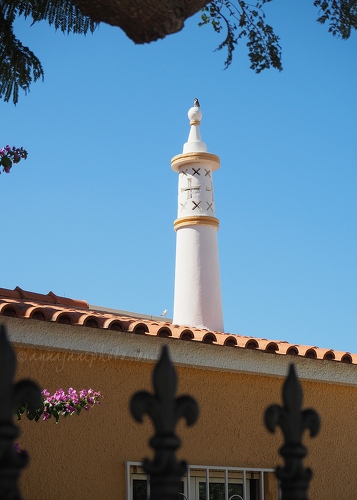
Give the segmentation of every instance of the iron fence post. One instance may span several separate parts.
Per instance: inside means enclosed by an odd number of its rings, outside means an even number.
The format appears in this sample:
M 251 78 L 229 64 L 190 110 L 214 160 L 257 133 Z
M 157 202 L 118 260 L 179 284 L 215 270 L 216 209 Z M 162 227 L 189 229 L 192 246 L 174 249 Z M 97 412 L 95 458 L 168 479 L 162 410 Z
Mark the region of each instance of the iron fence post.
M 277 426 L 281 427 L 285 441 L 279 452 L 284 459 L 285 463 L 284 467 L 278 466 L 275 471 L 276 476 L 280 482 L 281 492 L 282 493 L 281 500 L 308 500 L 308 490 L 312 472 L 310 468 L 304 468 L 303 464 L 303 460 L 307 453 L 307 449 L 302 443 L 302 437 L 305 430 L 309 428 L 311 437 L 318 435 L 320 427 L 320 419 L 315 410 L 311 409 L 301 410 L 303 398 L 303 392 L 293 364 L 291 364 L 288 375 L 283 385 L 282 394 L 284 406 L 272 405 L 268 407 L 265 413 L 265 425 L 270 432 L 274 433 Z
M 187 468 L 186 461 L 177 461 L 175 453 L 181 445 L 181 440 L 175 433 L 175 428 L 179 419 L 183 416 L 189 426 L 194 424 L 198 417 L 198 405 L 192 397 L 186 395 L 175 398 L 177 383 L 177 376 L 173 365 L 170 359 L 167 346 L 163 346 L 160 358 L 154 369 L 153 376 L 154 394 L 143 391 L 138 392 L 132 397 L 130 407 L 133 417 L 141 423 L 145 413 L 152 419 L 156 432 L 149 442 L 154 451 L 154 457 L 152 461 L 144 458 L 143 469 L 149 474 L 150 482 L 150 500 L 177 500 L 180 492 L 181 480 Z
M 28 454 L 24 452 L 16 452 L 14 440 L 19 436 L 19 429 L 13 422 L 14 414 L 17 408 L 22 404 L 26 403 L 30 411 L 34 411 L 42 404 L 41 392 L 36 383 L 26 379 L 20 381 L 15 384 L 13 382 L 16 370 L 16 356 L 7 338 L 5 327 L 0 324 L 0 496 L 1 500 L 21 500 L 21 495 L 17 484 L 21 469 L 28 463 Z

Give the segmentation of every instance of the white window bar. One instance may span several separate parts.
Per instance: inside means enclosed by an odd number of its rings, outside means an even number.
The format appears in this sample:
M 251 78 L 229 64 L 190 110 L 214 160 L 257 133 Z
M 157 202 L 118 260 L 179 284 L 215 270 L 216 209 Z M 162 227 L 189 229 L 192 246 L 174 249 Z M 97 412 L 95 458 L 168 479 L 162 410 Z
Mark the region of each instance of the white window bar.
M 264 500 L 264 473 L 262 470 L 259 474 L 260 478 L 260 495 L 260 500 Z
M 206 472 L 206 500 L 209 500 L 209 470 L 207 467 Z
M 225 476 L 225 500 L 228 500 L 228 470 L 226 469 L 224 470 Z
M 187 473 L 187 498 L 190 499 L 191 497 L 191 484 L 190 469 L 188 466 Z
M 131 485 L 131 467 L 132 463 L 128 462 L 126 462 L 125 465 L 126 484 L 126 500 L 130 500 L 131 496 L 131 490 L 132 492 Z
M 247 498 L 246 483 L 246 470 L 243 470 L 243 499 L 246 499 Z

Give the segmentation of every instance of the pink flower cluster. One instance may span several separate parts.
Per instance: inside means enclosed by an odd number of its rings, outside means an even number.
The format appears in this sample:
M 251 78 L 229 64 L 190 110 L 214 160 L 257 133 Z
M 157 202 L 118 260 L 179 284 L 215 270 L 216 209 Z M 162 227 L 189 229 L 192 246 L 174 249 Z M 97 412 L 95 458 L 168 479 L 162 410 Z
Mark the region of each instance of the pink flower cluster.
M 59 389 L 51 396 L 47 390 L 41 391 L 44 398 L 44 402 L 43 421 L 48 419 L 53 415 L 56 419 L 57 423 L 60 415 L 65 416 L 71 415 L 75 413 L 79 415 L 80 412 L 83 408 L 88 411 L 96 403 L 100 404 L 101 395 L 100 392 L 96 392 L 91 389 L 87 390 L 83 389 L 77 395 L 77 391 L 70 387 L 67 394 L 63 389 Z
M 27 151 L 22 147 L 21 148 L 11 147 L 8 145 L 1 149 L 0 150 L 0 165 L 2 166 L 5 173 L 10 173 L 10 170 L 13 164 L 19 163 L 22 158 L 26 159 L 28 155 Z
M 18 419 L 21 419 L 21 414 L 25 413 L 28 419 L 38 421 L 42 416 L 42 420 L 47 420 L 53 416 L 58 424 L 60 416 L 66 417 L 75 414 L 79 415 L 82 409 L 89 411 L 95 404 L 100 404 L 100 401 L 103 397 L 100 392 L 93 391 L 93 389 L 84 390 L 83 388 L 78 394 L 75 389 L 71 388 L 68 389 L 67 393 L 62 389 L 58 389 L 52 396 L 46 389 L 42 391 L 43 406 L 34 413 L 32 413 L 28 410 L 26 405 L 20 407 L 17 412 Z

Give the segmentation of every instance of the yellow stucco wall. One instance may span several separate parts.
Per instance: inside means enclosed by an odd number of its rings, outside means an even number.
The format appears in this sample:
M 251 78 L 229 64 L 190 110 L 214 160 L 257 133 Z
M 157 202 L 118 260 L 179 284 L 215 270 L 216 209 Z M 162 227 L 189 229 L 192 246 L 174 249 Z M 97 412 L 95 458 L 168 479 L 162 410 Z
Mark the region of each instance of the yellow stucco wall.
M 152 434 L 152 425 L 147 417 L 141 426 L 133 420 L 128 411 L 129 401 L 134 392 L 144 389 L 151 391 L 152 363 L 99 357 L 95 358 L 78 354 L 17 348 L 18 362 L 17 378 L 32 377 L 51 392 L 59 388 L 91 388 L 101 391 L 105 398 L 101 405 L 82 415 L 63 419 L 56 425 L 53 420 L 35 423 L 24 419 L 19 423 L 22 432 L 19 442 L 31 455 L 31 465 L 22 475 L 21 488 L 25 500 L 51 500 L 59 497 L 63 500 L 102 499 L 125 499 L 124 461 L 139 461 L 145 456 L 152 456 L 146 442 Z M 178 455 L 192 464 L 272 468 L 280 461 L 277 451 L 282 442 L 279 430 L 275 435 L 267 433 L 262 422 L 265 408 L 272 403 L 281 403 L 282 379 L 271 377 L 198 369 L 180 366 L 176 368 L 179 376 L 178 395 L 188 393 L 197 399 L 201 411 L 198 423 L 189 429 L 181 422 L 177 431 L 184 443 Z M 305 438 L 310 452 L 305 464 L 313 467 L 314 475 L 310 491 L 310 499 L 334 499 L 355 500 L 357 483 L 355 460 L 357 445 L 357 393 L 356 388 L 313 382 L 304 382 L 305 407 L 312 406 L 320 413 L 322 420 L 322 431 L 316 439 Z M 269 482 L 267 500 L 277 499 L 276 485 Z

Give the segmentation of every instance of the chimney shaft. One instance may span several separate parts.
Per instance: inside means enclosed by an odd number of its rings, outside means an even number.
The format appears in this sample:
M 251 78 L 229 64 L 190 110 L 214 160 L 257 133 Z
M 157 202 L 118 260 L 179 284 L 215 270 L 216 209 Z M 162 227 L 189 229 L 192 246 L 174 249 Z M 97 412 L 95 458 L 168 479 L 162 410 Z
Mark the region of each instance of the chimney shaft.
M 202 113 L 199 107 L 195 106 L 188 111 L 191 126 L 188 140 L 183 149 L 183 154 L 174 157 L 171 162 L 172 169 L 179 174 L 178 191 L 178 217 L 174 223 L 174 227 L 177 234 L 174 303 L 173 323 L 224 332 L 222 309 L 217 234 L 219 222 L 215 214 L 215 208 L 213 186 L 213 172 L 220 167 L 219 157 L 207 152 L 206 146 L 202 141 L 199 129 Z

